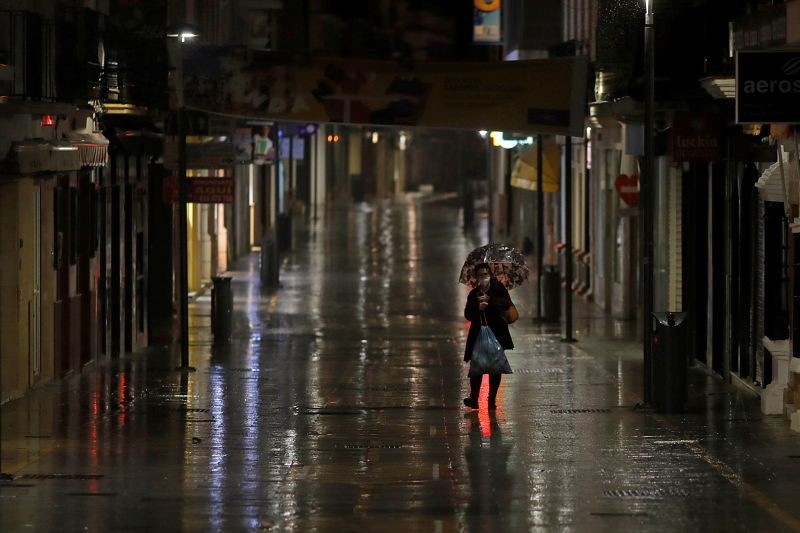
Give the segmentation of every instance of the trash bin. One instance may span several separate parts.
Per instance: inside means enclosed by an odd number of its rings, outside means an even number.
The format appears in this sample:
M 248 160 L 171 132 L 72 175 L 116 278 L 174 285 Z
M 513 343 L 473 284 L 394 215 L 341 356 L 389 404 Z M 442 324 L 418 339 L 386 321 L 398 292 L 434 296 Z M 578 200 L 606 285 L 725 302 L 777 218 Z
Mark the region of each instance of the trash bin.
M 363 176 L 359 174 L 350 174 L 351 186 L 351 196 L 354 202 L 359 203 L 364 201 L 365 197 L 365 180 Z
M 558 265 L 544 265 L 543 271 L 540 275 L 540 283 L 541 291 L 539 305 L 540 317 L 543 322 L 558 322 L 560 318 L 560 274 Z
M 655 329 L 652 336 L 652 378 L 654 407 L 658 413 L 676 413 L 683 412 L 687 397 L 687 357 L 689 326 L 686 312 L 654 312 L 653 315 L 656 320 Z
M 274 238 L 265 236 L 262 240 L 261 251 L 260 279 L 263 288 L 276 288 L 279 284 L 279 255 L 277 243 Z
M 276 232 L 278 251 L 281 253 L 291 250 L 292 246 L 292 219 L 290 213 L 282 213 L 277 215 L 276 222 Z
M 232 298 L 231 277 L 227 276 L 217 276 L 212 278 L 211 305 L 211 322 L 212 330 L 215 340 L 226 340 L 230 339 L 232 326 L 232 307 L 233 303 Z

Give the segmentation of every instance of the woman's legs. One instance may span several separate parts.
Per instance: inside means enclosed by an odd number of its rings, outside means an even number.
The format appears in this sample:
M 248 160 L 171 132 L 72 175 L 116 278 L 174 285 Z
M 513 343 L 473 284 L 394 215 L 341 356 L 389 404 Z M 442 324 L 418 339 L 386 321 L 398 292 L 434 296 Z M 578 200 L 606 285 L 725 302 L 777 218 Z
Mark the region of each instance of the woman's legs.
M 501 382 L 502 374 L 489 374 L 489 391 L 488 404 L 490 409 L 496 407 L 496 398 L 499 388 Z
M 480 390 L 483 378 L 483 375 L 470 377 L 470 397 L 464 400 L 465 405 L 473 408 L 477 408 L 477 402 L 480 394 Z M 499 388 L 501 382 L 502 374 L 489 374 L 489 388 L 488 407 L 493 410 L 496 406 L 496 398 Z
M 470 395 L 468 398 L 464 398 L 463 403 L 468 407 L 474 409 L 478 409 L 478 398 L 479 396 L 482 378 L 484 376 L 480 375 L 478 376 L 470 376 Z
M 470 399 L 477 403 L 477 399 L 478 401 L 483 375 L 479 375 L 477 376 L 470 376 Z

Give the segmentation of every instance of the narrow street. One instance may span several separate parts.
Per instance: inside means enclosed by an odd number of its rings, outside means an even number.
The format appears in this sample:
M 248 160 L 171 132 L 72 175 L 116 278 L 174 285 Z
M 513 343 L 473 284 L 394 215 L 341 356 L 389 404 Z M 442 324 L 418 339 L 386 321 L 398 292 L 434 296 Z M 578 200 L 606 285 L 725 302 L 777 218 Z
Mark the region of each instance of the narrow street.
M 216 347 L 210 334 L 209 297 L 201 296 L 192 305 L 191 373 L 175 372 L 176 361 L 157 349 L 94 367 L 2 406 L 3 462 L 18 479 L 0 486 L 0 509 L 5 531 L 251 530 L 340 531 L 680 530 L 765 531 L 799 529 L 798 514 L 788 515 L 800 448 L 782 418 L 761 417 L 756 400 L 695 369 L 690 390 L 691 413 L 665 417 L 634 411 L 641 373 L 640 343 L 629 337 L 635 325 L 603 317 L 591 306 L 576 303 L 578 344 L 561 344 L 559 332 L 531 324 L 533 283 L 512 292 L 523 317 L 511 329 L 517 348 L 508 355 L 515 374 L 503 379 L 496 412 L 466 410 L 461 403 L 467 388 L 462 357 L 467 325 L 462 315 L 466 291 L 456 280 L 464 257 L 481 239 L 460 233 L 455 202 L 435 198 L 331 210 L 287 258 L 279 292 L 261 294 L 256 254 L 232 272 L 235 298 L 234 339 Z

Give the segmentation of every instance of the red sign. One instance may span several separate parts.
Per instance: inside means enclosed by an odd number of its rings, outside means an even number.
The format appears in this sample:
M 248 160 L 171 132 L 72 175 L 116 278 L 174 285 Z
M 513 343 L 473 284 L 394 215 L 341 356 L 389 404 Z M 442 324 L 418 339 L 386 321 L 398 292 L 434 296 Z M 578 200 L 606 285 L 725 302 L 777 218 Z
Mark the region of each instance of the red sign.
M 631 207 L 638 205 L 640 193 L 638 183 L 639 185 L 639 176 L 635 174 L 630 176 L 622 174 L 615 178 L 615 187 L 618 193 L 625 204 Z
M 234 203 L 235 184 L 234 178 L 230 176 L 224 177 L 191 177 L 187 178 L 187 203 L 205 203 L 209 204 L 224 203 Z M 176 179 L 173 177 L 164 180 L 164 195 L 165 201 L 174 203 L 178 202 L 178 185 Z
M 697 161 L 702 162 L 717 161 L 721 159 L 721 124 L 720 115 L 713 113 L 692 113 L 684 111 L 674 112 L 672 125 L 671 146 L 672 160 L 679 162 Z

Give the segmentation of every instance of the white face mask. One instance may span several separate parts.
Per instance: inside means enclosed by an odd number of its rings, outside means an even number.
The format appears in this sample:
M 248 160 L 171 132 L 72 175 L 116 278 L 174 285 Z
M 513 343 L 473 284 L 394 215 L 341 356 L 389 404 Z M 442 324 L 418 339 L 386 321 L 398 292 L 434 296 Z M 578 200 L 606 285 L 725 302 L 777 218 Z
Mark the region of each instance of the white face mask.
M 484 289 L 489 287 L 491 278 L 489 277 L 491 276 L 483 276 L 479 278 L 479 280 L 480 286 Z

